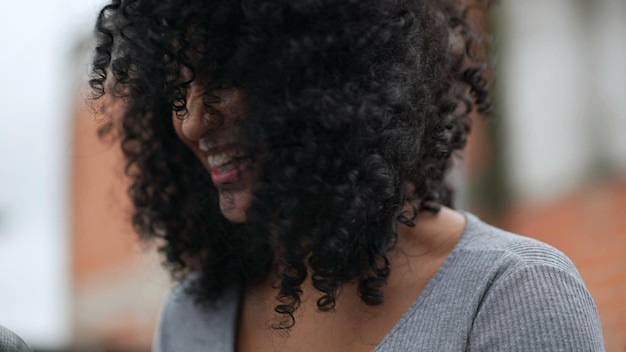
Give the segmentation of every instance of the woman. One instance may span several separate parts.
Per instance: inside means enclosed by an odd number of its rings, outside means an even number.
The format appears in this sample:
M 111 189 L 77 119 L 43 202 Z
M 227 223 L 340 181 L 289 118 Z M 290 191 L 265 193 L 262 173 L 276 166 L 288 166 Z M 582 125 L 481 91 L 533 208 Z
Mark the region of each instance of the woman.
M 103 133 L 117 126 L 132 182 L 130 192 L 135 208 L 133 224 L 144 239 L 156 239 L 172 273 L 181 281 L 167 299 L 155 340 L 154 351 L 555 351 L 602 351 L 601 332 L 595 306 L 575 268 L 563 254 L 544 244 L 490 227 L 471 214 L 452 210 L 452 191 L 444 179 L 454 153 L 464 148 L 471 112 L 486 113 L 490 108 L 482 52 L 463 16 L 468 9 L 453 0 L 195 0 L 115 0 L 102 10 L 96 27 L 99 34 L 91 83 L 96 99 L 108 96 L 122 113 L 104 126 Z

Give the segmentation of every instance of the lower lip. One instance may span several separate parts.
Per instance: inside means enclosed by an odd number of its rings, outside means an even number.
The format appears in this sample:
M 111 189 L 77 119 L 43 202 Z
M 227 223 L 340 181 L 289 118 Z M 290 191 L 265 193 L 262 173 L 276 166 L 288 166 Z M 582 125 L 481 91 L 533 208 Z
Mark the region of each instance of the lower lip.
M 210 173 L 213 184 L 217 186 L 235 183 L 239 181 L 242 177 L 242 173 L 247 169 L 247 163 L 240 163 L 234 168 L 230 170 L 225 172 L 221 172 L 216 168 L 212 169 Z

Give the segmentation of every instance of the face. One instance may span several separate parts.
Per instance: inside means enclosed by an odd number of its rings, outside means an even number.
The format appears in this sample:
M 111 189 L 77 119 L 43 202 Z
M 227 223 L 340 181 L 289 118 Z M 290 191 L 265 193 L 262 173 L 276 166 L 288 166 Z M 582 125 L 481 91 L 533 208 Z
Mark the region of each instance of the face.
M 241 132 L 241 124 L 246 115 L 245 97 L 243 91 L 236 89 L 229 89 L 213 93 L 221 98 L 221 103 L 212 104 L 214 111 L 208 112 L 203 104 L 204 90 L 200 84 L 192 82 L 189 91 L 187 102 L 188 114 L 182 119 L 173 114 L 173 123 L 178 136 L 197 156 L 210 174 L 212 182 L 218 191 L 220 208 L 223 215 L 232 223 L 242 223 L 246 221 L 246 212 L 252 198 L 251 190 L 256 178 L 255 167 L 247 160 L 242 149 L 236 144 Z

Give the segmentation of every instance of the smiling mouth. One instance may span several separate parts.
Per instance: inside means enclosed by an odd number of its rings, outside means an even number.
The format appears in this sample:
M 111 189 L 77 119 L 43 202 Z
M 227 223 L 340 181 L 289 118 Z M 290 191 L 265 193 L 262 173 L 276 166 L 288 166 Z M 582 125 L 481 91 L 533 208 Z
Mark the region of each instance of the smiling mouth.
M 238 166 L 237 165 L 246 160 L 247 160 L 245 152 L 238 150 L 233 150 L 218 154 L 214 154 L 207 156 L 207 161 L 209 168 L 212 172 L 215 171 L 222 173 L 230 171 Z
M 250 158 L 244 151 L 237 149 L 217 154 L 212 154 L 207 156 L 207 162 L 213 184 L 217 186 L 232 185 L 242 180 L 244 172 L 249 169 L 250 163 Z

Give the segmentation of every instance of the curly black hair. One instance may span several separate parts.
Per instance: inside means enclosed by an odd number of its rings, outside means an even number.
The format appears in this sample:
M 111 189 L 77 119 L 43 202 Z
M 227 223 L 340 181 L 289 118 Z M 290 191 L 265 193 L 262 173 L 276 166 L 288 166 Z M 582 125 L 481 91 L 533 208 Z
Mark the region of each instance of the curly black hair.
M 382 305 L 382 290 L 391 271 L 387 254 L 396 241 L 398 222 L 414 227 L 418 211 L 438 212 L 440 205 L 452 206 L 453 192 L 444 180 L 453 152 L 463 149 L 470 126 L 470 112 L 486 113 L 490 108 L 485 54 L 465 16 L 469 6 L 452 0 L 114 0 L 100 11 L 96 27 L 98 38 L 90 83 L 94 99 L 120 113 L 103 125 L 102 134 L 117 131 L 126 160 L 126 171 L 132 180 L 129 192 L 134 204 L 133 226 L 143 239 L 158 239 L 168 267 L 178 279 L 192 271 L 201 273 L 194 292 L 201 301 L 214 301 L 228 285 L 249 286 L 275 271 L 279 278 L 276 311 L 281 318 L 276 328 L 290 328 L 294 323 L 293 314 L 300 304 L 301 286 L 308 276 L 320 294 L 317 304 L 319 311 L 333 310 L 338 289 L 348 282 L 358 283 L 359 296 L 367 305 Z M 218 101 L 215 92 L 230 86 L 244 89 L 248 111 L 241 144 L 253 157 L 262 160 L 261 175 L 255 186 L 245 225 L 230 224 L 220 213 L 217 192 L 202 164 L 178 138 L 172 125 L 172 111 L 184 119 L 189 84 L 196 79 L 204 83 L 206 107 Z M 413 212 L 401 211 L 411 203 Z M 486 8 L 487 0 L 476 2 Z

